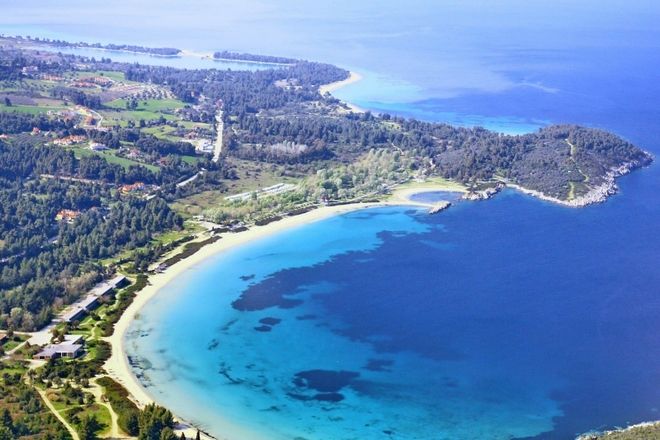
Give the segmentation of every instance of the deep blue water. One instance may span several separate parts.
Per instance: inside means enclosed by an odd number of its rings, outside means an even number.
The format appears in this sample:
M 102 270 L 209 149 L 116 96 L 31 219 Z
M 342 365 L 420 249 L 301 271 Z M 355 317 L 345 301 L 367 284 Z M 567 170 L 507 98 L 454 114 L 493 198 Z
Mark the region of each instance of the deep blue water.
M 177 279 L 143 312 L 127 338 L 132 360 L 157 399 L 215 433 L 237 432 L 235 438 L 357 438 L 446 439 L 571 438 L 584 431 L 659 418 L 660 349 L 658 327 L 660 272 L 660 207 L 653 203 L 660 179 L 657 166 L 622 179 L 622 193 L 601 206 L 577 210 L 555 206 L 509 191 L 488 202 L 462 202 L 434 217 L 407 207 L 362 210 L 298 228 L 213 258 Z M 228 427 L 223 418 L 228 418 L 243 428 Z
M 577 210 L 559 207 L 508 191 L 487 202 L 461 202 L 433 217 L 409 208 L 385 208 L 356 212 L 289 231 L 209 259 L 170 284 L 143 312 L 127 337 L 132 362 L 157 399 L 181 415 L 229 438 L 348 438 L 447 439 L 571 438 L 579 432 L 660 418 L 660 269 L 660 168 L 656 165 L 620 179 L 621 192 L 604 204 Z M 199 0 L 166 5 L 154 1 L 101 3 L 76 0 L 63 4 L 29 0 L 2 5 L 0 32 L 79 40 L 169 46 L 202 51 L 225 49 L 329 61 L 365 74 L 363 81 L 335 92 L 337 96 L 376 111 L 520 133 L 552 123 L 572 122 L 608 129 L 655 153 L 660 153 L 660 81 L 660 6 L 652 0 L 461 1 L 321 1 L 235 2 Z

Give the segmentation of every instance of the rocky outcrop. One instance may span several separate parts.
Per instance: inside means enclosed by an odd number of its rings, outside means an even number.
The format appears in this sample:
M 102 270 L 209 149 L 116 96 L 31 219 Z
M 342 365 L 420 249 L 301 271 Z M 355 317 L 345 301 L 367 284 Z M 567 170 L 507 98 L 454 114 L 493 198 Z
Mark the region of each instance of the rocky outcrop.
M 431 214 L 435 214 L 440 212 L 450 207 L 451 203 L 447 201 L 440 201 L 429 209 L 428 213 Z
M 645 157 L 639 160 L 628 162 L 607 172 L 603 179 L 603 183 L 590 189 L 587 193 L 571 200 L 564 200 L 550 196 L 538 191 L 528 189 L 512 183 L 507 183 L 507 186 L 538 198 L 544 200 L 570 207 L 583 207 L 592 204 L 604 202 L 610 196 L 618 193 L 618 187 L 616 184 L 616 178 L 627 174 L 636 169 L 647 165 L 651 163 L 654 158 L 647 152 Z
M 499 183 L 494 186 L 479 190 L 470 190 L 461 197 L 465 200 L 476 201 L 489 199 L 502 190 L 506 186 L 502 183 Z
M 626 428 L 600 432 L 596 432 L 583 434 L 576 438 L 576 440 L 648 440 L 660 438 L 660 421 L 654 422 L 646 422 L 630 426 Z

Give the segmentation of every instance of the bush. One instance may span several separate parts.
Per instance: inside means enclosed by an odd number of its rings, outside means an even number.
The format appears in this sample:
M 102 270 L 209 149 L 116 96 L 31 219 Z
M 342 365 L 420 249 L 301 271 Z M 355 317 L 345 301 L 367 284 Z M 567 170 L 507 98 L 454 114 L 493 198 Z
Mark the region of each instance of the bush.
M 118 414 L 118 424 L 121 429 L 133 437 L 139 435 L 139 425 L 138 423 L 140 411 L 133 401 L 130 401 L 128 392 L 123 386 L 111 378 L 106 376 L 96 380 L 98 384 L 103 387 L 104 393 L 113 409 Z

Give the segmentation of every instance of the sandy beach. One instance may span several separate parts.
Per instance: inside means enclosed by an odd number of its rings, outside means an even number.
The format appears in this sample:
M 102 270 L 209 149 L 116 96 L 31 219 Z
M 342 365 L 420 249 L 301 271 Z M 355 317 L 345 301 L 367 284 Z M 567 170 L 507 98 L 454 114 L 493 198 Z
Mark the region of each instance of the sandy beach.
M 104 339 L 112 345 L 112 355 L 105 365 L 108 375 L 124 386 L 138 405 L 142 406 L 155 402 L 134 374 L 129 364 L 124 345 L 124 337 L 132 322 L 142 309 L 164 286 L 187 270 L 211 256 L 288 229 L 322 220 L 326 218 L 361 209 L 380 206 L 416 206 L 430 209 L 434 204 L 411 201 L 410 196 L 417 193 L 432 191 L 457 191 L 457 185 L 429 182 L 395 189 L 390 197 L 383 202 L 367 203 L 357 203 L 345 205 L 321 207 L 300 215 L 290 217 L 262 226 L 254 226 L 244 232 L 223 234 L 220 240 L 204 247 L 191 256 L 167 268 L 164 272 L 149 276 L 149 284 L 137 294 L 134 300 L 116 324 L 113 335 Z M 198 430 L 176 416 L 185 435 L 193 438 Z M 202 436 L 208 440 L 214 437 Z
M 359 81 L 362 80 L 362 76 L 359 73 L 351 71 L 349 73 L 349 77 L 344 80 L 322 85 L 319 88 L 319 93 L 324 96 L 327 93 L 331 94 L 335 91 L 341 88 Z M 351 110 L 356 113 L 364 113 L 365 110 L 349 102 L 344 102 Z

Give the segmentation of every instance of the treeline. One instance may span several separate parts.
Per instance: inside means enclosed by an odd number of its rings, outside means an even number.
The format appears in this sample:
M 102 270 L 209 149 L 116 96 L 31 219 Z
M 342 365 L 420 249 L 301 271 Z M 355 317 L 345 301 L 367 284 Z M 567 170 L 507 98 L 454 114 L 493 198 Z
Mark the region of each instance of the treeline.
M 238 221 L 253 221 L 257 223 L 271 221 L 285 213 L 303 212 L 307 209 L 320 203 L 341 203 L 362 201 L 369 198 L 377 199 L 392 186 L 408 180 L 416 174 L 418 167 L 417 158 L 409 154 L 390 149 L 373 149 L 349 164 L 321 169 L 301 181 L 295 190 L 273 196 L 252 198 L 242 201 L 227 202 L 222 206 L 207 210 L 204 214 L 207 218 L 220 223 L 232 223 Z
M 43 131 L 50 131 L 69 130 L 73 129 L 75 122 L 71 120 L 66 121 L 59 118 L 49 117 L 43 114 L 34 115 L 26 113 L 14 112 L 10 108 L 6 111 L 0 112 L 0 134 L 12 134 L 24 132 L 29 132 L 35 127 Z
M 117 164 L 109 163 L 99 156 L 90 156 L 77 159 L 72 151 L 60 148 L 40 145 L 32 145 L 33 139 L 17 139 L 10 142 L 0 142 L 0 177 L 10 181 L 38 176 L 44 174 L 96 180 L 112 183 L 130 183 L 139 182 L 154 183 L 160 180 L 159 176 L 142 166 L 131 166 L 127 169 Z
M 0 142 L 0 178 L 11 180 L 44 174 L 94 180 L 114 184 L 129 184 L 137 182 L 160 185 L 172 185 L 202 169 L 223 173 L 223 166 L 206 159 L 191 164 L 181 159 L 180 155 L 194 155 L 194 148 L 191 144 L 160 139 L 154 136 L 139 133 L 135 146 L 151 156 L 154 162 L 158 162 L 159 169 L 156 173 L 141 165 L 132 165 L 127 167 L 107 162 L 102 156 L 94 155 L 76 158 L 73 151 L 59 147 L 43 146 L 43 140 L 30 136 L 14 139 L 10 142 Z M 124 137 L 105 133 L 91 132 L 91 138 L 97 141 L 108 141 L 110 147 L 120 144 Z M 69 133 L 77 133 L 75 129 Z
M 148 243 L 156 232 L 182 228 L 182 219 L 172 211 L 164 200 L 157 198 L 148 201 L 131 197 L 121 197 L 112 186 L 39 178 L 42 174 L 78 177 L 112 182 L 133 179 L 147 180 L 153 173 L 141 175 L 139 171 L 145 167 L 132 167 L 127 171 L 96 156 L 76 159 L 72 152 L 56 147 L 41 146 L 38 136 L 28 136 L 7 142 L 0 142 L 0 327 L 30 330 L 40 327 L 50 319 L 53 308 L 70 302 L 95 282 L 101 269 L 95 262 L 100 259 L 110 257 L 125 249 L 140 247 Z M 74 212 L 71 222 L 54 220 L 60 210 L 70 210 Z M 174 164 L 172 170 L 180 169 L 181 164 Z M 163 170 L 167 176 L 168 167 L 164 165 Z
M 327 147 L 324 141 L 314 141 L 311 146 L 304 144 L 285 143 L 283 142 L 267 145 L 259 144 L 238 144 L 233 137 L 228 140 L 228 146 L 234 156 L 244 159 L 283 164 L 295 164 L 300 163 L 304 164 L 316 161 L 329 160 L 333 158 L 334 154 L 331 149 Z
M 17 81 L 29 76 L 22 72 L 24 67 L 36 67 L 39 72 L 46 73 L 58 73 L 71 68 L 71 63 L 76 58 L 70 58 L 56 57 L 48 60 L 37 57 L 32 53 L 10 48 L 8 49 L 0 47 L 0 81 Z
M 262 109 L 278 108 L 290 103 L 310 101 L 319 99 L 318 90 L 319 85 L 345 79 L 349 72 L 331 65 L 308 62 L 299 62 L 289 67 L 256 71 L 186 70 L 155 66 L 143 66 L 129 65 L 124 72 L 127 80 L 160 84 L 169 86 L 174 94 L 184 102 L 194 103 L 201 94 L 214 101 L 221 100 L 227 115 L 239 115 L 245 113 L 255 113 Z M 287 81 L 294 86 L 289 87 L 277 85 L 278 81 Z
M 83 211 L 102 206 L 102 199 L 110 196 L 109 191 L 100 185 L 85 185 L 48 179 L 47 180 L 13 181 L 1 179 L 0 184 L 0 235 L 2 242 L 0 249 L 0 260 L 27 252 L 37 253 L 40 247 L 46 243 L 48 239 L 57 235 L 58 227 L 54 220 L 58 211 L 64 209 Z M 16 196 L 21 193 L 21 197 Z
M 7 38 L 9 39 L 33 41 L 38 44 L 42 44 L 57 47 L 76 47 L 91 48 L 111 50 L 121 50 L 135 52 L 145 53 L 164 56 L 172 56 L 181 53 L 180 49 L 166 47 L 158 48 L 153 48 L 136 45 L 120 44 L 107 44 L 79 42 L 74 43 L 63 40 L 57 39 L 42 38 L 36 37 L 32 38 L 28 36 L 17 36 Z
M 66 429 L 44 404 L 36 390 L 25 382 L 20 372 L 4 372 L 0 387 L 0 440 L 37 439 L 70 440 L 71 436 Z
M 213 57 L 216 59 L 232 60 L 243 61 L 249 61 L 266 63 L 289 64 L 293 64 L 299 61 L 291 58 L 273 56 L 263 55 L 258 55 L 246 53 L 240 53 L 225 51 L 214 52 Z
M 70 292 L 71 296 L 66 297 L 68 283 L 74 278 L 83 274 L 100 270 L 94 262 L 100 259 L 110 257 L 125 249 L 133 249 L 147 244 L 155 233 L 182 228 L 182 219 L 172 211 L 162 199 L 143 200 L 132 198 L 113 204 L 108 213 L 96 208 L 83 213 L 72 223 L 60 223 L 55 241 L 27 247 L 24 254 L 9 260 L 0 266 L 0 326 L 28 330 L 33 330 L 47 323 L 51 316 L 52 306 L 59 299 L 60 304 L 66 303 L 83 292 Z
M 51 91 L 51 95 L 52 97 L 73 102 L 74 104 L 83 106 L 94 109 L 98 109 L 103 106 L 99 95 L 87 94 L 77 89 L 61 86 L 56 86 Z
M 141 440 L 178 440 L 173 434 L 174 422 L 172 413 L 164 408 L 151 403 L 141 410 L 130 399 L 127 390 L 120 384 L 108 377 L 102 377 L 96 381 L 104 388 L 104 393 L 113 409 L 118 414 L 118 424 L 121 429 L 130 435 L 137 437 Z

